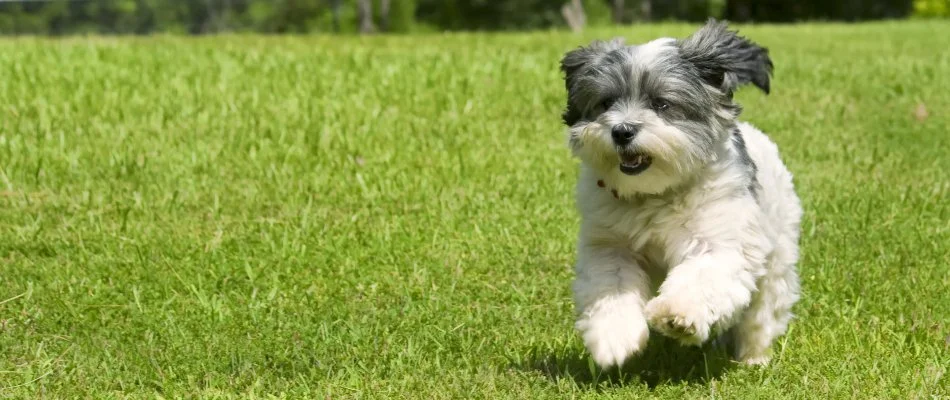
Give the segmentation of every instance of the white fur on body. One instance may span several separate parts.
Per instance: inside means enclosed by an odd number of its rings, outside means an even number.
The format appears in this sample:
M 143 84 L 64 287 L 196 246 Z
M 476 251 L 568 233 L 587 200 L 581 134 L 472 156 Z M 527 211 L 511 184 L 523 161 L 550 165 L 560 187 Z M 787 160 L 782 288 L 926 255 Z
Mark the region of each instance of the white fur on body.
M 676 174 L 653 176 L 655 165 L 637 177 L 629 177 L 614 168 L 608 170 L 582 162 L 576 198 L 582 218 L 573 291 L 579 316 L 576 325 L 596 363 L 603 367 L 620 364 L 645 348 L 650 327 L 687 345 L 699 345 L 717 333 L 732 332 L 738 360 L 750 364 L 768 363 L 772 341 L 785 332 L 800 293 L 795 266 L 798 256 L 799 223 L 802 211 L 790 174 L 781 161 L 776 145 L 762 132 L 743 122 L 738 127 L 744 139 L 748 153 L 757 168 L 757 186 L 753 195 L 733 141 L 724 140 L 714 159 L 689 182 L 680 182 L 677 188 L 658 195 L 644 195 L 644 185 Z M 597 186 L 600 179 L 607 188 Z

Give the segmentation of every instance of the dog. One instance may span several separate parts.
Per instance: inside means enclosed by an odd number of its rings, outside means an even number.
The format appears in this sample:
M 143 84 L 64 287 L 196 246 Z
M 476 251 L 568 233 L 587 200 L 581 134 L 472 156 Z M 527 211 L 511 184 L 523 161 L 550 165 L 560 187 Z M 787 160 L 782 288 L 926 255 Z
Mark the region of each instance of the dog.
M 566 53 L 560 63 L 567 91 L 567 104 L 563 116 L 571 151 L 580 162 L 576 204 L 581 217 L 573 291 L 577 314 L 576 327 L 594 361 L 602 368 L 620 365 L 645 349 L 651 329 L 687 345 L 699 346 L 713 338 L 728 338 L 736 361 L 754 366 L 769 363 L 772 343 L 786 331 L 801 292 L 796 268 L 802 208 L 790 173 L 782 161 L 776 145 L 760 130 L 737 119 L 742 108 L 732 100 L 735 90 L 750 83 L 768 94 L 773 66 L 767 50 L 730 30 L 726 24 L 712 19 L 686 39 L 662 38 L 638 45 L 628 45 L 621 39 L 594 42 Z

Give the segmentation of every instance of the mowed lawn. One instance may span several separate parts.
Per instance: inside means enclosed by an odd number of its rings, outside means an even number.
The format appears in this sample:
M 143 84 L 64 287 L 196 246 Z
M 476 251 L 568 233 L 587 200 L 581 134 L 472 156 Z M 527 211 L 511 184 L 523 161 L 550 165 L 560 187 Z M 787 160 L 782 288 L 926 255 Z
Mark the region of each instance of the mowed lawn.
M 574 330 L 570 286 L 578 221 L 573 194 L 577 164 L 570 156 L 559 117 L 565 95 L 557 63 L 563 52 L 592 39 L 623 35 L 632 42 L 691 33 L 696 25 L 657 25 L 571 33 L 467 34 L 364 38 L 243 36 L 0 40 L 0 398 L 492 398 L 948 398 L 950 389 L 950 27 L 946 23 L 909 22 L 848 25 L 741 26 L 741 33 L 770 48 L 776 68 L 770 97 L 748 89 L 738 94 L 746 119 L 772 135 L 794 175 L 805 208 L 800 269 L 804 292 L 790 333 L 777 344 L 771 366 L 750 369 L 730 363 L 720 347 L 684 348 L 653 334 L 648 352 L 619 371 L 594 368 Z

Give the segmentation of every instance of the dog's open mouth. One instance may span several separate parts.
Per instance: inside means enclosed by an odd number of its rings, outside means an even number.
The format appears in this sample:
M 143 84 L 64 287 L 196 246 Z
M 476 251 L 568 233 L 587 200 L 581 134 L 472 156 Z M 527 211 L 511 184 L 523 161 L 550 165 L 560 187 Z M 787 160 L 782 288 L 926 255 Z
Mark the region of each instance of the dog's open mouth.
M 627 175 L 637 175 L 648 169 L 653 160 L 651 156 L 642 153 L 634 152 L 633 153 L 621 152 L 620 155 L 620 168 L 621 172 Z

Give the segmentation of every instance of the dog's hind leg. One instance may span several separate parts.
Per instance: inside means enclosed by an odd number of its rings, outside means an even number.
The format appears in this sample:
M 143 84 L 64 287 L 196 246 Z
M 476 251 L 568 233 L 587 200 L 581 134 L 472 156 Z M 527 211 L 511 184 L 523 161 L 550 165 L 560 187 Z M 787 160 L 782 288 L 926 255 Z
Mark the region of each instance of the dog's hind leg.
M 732 330 L 735 342 L 735 358 L 740 362 L 751 365 L 765 365 L 771 360 L 771 345 L 776 338 L 784 334 L 793 315 L 791 309 L 799 297 L 799 280 L 794 267 L 794 258 L 789 262 L 789 256 L 777 251 L 765 276 L 761 277 L 758 283 L 758 291 L 754 294 L 749 308 L 745 310 L 740 321 Z

